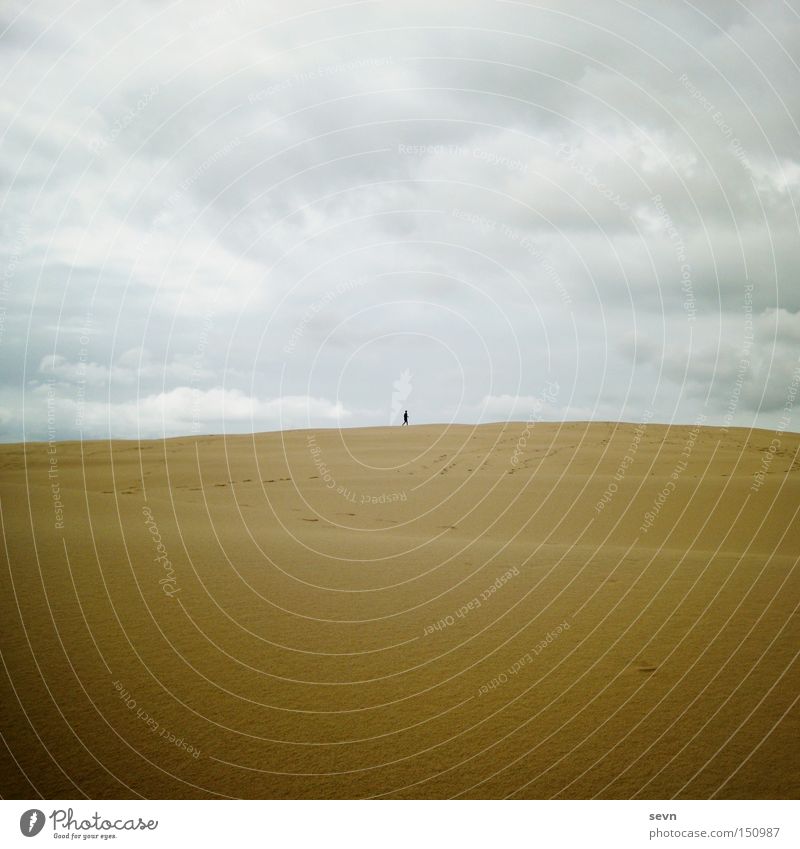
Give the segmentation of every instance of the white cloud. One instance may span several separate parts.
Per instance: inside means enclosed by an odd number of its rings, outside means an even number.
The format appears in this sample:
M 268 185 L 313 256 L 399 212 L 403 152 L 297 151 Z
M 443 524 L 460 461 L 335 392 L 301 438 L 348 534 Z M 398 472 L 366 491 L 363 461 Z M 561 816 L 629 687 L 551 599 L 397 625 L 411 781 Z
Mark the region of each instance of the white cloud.
M 93 0 L 64 13 L 56 1 L 8 3 L 0 44 L 9 74 L 0 101 L 4 148 L 0 254 L 3 314 L 0 439 L 20 439 L 24 402 L 28 434 L 44 379 L 54 377 L 64 403 L 82 400 L 86 435 L 105 432 L 109 416 L 120 430 L 194 427 L 180 407 L 191 390 L 208 422 L 223 426 L 203 397 L 226 405 L 226 426 L 276 427 L 290 423 L 383 423 L 392 381 L 407 368 L 415 377 L 413 421 L 477 418 L 524 416 L 543 374 L 559 380 L 563 399 L 553 416 L 638 416 L 646 406 L 660 419 L 694 421 L 701 409 L 720 416 L 737 379 L 745 286 L 753 284 L 754 341 L 736 415 L 761 426 L 773 425 L 795 367 L 800 315 L 797 244 L 798 132 L 791 108 L 797 92 L 800 21 L 783 2 L 678 4 L 559 1 L 544 6 L 455 0 L 344 4 L 307 0 L 160 5 L 136 0 L 112 11 Z M 364 277 L 370 283 L 328 300 L 338 283 Z M 305 330 L 290 356 L 283 348 L 299 326 Z
M 0 422 L 25 433 L 28 438 L 42 439 L 48 436 L 46 422 L 51 422 L 57 439 L 92 438 L 168 437 L 188 434 L 254 432 L 289 427 L 297 428 L 314 426 L 318 424 L 345 425 L 353 414 L 340 403 L 309 396 L 290 396 L 262 399 L 234 389 L 214 388 L 203 390 L 185 386 L 124 401 L 87 400 L 64 391 L 64 385 L 43 383 L 27 392 L 25 414 L 12 408 L 5 397 L 0 400 Z

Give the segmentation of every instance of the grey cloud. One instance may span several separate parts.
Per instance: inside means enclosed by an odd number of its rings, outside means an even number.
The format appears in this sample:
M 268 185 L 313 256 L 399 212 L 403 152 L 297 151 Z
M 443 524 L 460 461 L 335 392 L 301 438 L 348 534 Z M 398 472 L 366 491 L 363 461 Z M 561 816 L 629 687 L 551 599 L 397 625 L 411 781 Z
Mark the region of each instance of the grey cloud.
M 74 436 L 79 387 L 89 412 L 81 418 L 83 435 L 179 432 L 191 425 L 180 405 L 194 397 L 206 429 L 258 429 L 295 423 L 385 424 L 392 383 L 405 371 L 413 373 L 414 420 L 477 419 L 485 399 L 500 418 L 539 393 L 543 379 L 558 379 L 561 391 L 553 416 L 637 417 L 650 405 L 662 420 L 694 421 L 702 409 L 721 421 L 736 390 L 736 424 L 775 425 L 795 374 L 798 333 L 798 68 L 800 19 L 782 2 L 668 4 L 558 1 L 547 8 L 473 0 L 390 4 L 232 3 L 128 3 L 111 13 L 98 1 L 66 13 L 54 2 L 10 4 L 0 46 L 4 74 L 2 181 L 8 187 L 2 214 L 3 380 L 0 384 L 0 437 L 34 434 L 47 388 L 55 386 L 66 432 Z M 746 300 L 753 313 L 753 341 L 743 377 L 739 365 Z M 332 297 L 338 284 L 369 280 Z

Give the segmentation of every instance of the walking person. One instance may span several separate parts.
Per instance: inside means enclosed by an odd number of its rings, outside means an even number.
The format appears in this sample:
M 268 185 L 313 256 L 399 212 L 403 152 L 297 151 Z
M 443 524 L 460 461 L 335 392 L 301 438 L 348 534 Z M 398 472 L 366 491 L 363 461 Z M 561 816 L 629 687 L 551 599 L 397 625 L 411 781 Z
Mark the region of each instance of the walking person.
M 404 412 L 403 422 L 403 426 L 408 426 L 409 424 L 409 419 L 408 412 L 406 409 Z

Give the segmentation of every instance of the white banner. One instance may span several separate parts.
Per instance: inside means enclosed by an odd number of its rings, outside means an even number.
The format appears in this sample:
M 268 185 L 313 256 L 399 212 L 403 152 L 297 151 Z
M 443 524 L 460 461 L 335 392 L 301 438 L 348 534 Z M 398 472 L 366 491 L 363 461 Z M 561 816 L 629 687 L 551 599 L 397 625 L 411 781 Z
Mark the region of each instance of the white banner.
M 219 846 L 224 840 L 225 846 L 328 847 L 347 849 L 426 849 L 433 846 L 476 847 L 606 847 L 638 849 L 645 846 L 800 847 L 797 801 L 404 801 L 52 801 L 1 801 L 2 821 L 0 843 L 4 846 L 36 846 L 30 841 L 88 842 L 141 847 Z

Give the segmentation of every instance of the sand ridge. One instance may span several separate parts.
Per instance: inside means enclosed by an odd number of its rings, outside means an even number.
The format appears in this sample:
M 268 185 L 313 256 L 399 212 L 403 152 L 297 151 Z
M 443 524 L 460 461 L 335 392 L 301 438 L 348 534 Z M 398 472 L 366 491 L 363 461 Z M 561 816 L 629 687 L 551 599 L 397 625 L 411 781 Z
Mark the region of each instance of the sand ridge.
M 0 509 L 3 534 L 4 786 L 8 796 L 90 797 L 615 797 L 796 797 L 798 714 L 800 437 L 748 430 L 597 422 L 356 428 L 126 442 L 46 443 L 0 446 Z

